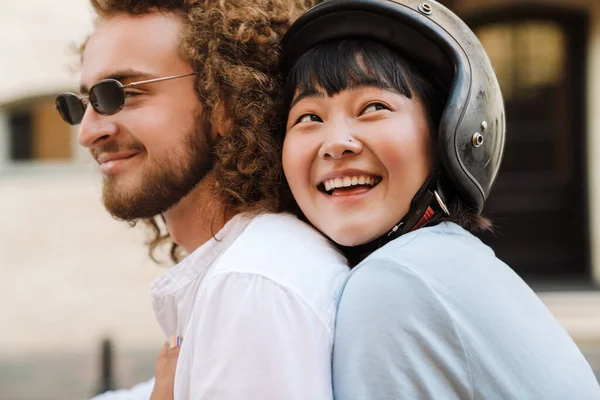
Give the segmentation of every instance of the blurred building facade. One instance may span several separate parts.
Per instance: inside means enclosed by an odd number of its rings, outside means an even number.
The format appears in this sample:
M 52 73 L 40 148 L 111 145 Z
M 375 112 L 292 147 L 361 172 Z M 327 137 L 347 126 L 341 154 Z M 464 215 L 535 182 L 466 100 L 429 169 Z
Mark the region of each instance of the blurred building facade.
M 445 0 L 445 4 L 465 20 L 477 34 L 491 59 L 502 87 L 506 107 L 507 141 L 501 172 L 486 207 L 486 212 L 497 225 L 496 233 L 481 235 L 483 240 L 491 245 L 499 257 L 503 259 L 535 288 L 574 337 L 579 340 L 600 340 L 600 297 L 596 290 L 600 281 L 600 214 L 597 206 L 600 200 L 600 139 L 600 119 L 596 111 L 600 105 L 600 26 L 600 3 L 593 0 Z
M 0 228 L 0 301 L 7 306 L 0 319 L 0 399 L 80 398 L 90 394 L 99 378 L 98 351 L 102 337 L 115 339 L 118 383 L 125 386 L 152 374 L 153 358 L 163 339 L 152 315 L 148 285 L 152 278 L 165 270 L 152 263 L 146 255 L 143 233 L 111 219 L 100 203 L 100 177 L 86 152 L 77 146 L 77 131 L 64 124 L 54 109 L 54 96 L 61 91 L 76 91 L 79 86 L 75 48 L 93 28 L 92 14 L 87 2 L 78 0 L 3 0 L 0 6 L 0 206 L 3 211 Z M 505 162 L 486 211 L 496 223 L 498 233 L 481 237 L 535 289 L 600 371 L 600 351 L 600 296 L 595 289 L 600 281 L 600 172 L 600 94 L 600 3 L 596 0 L 448 0 L 443 2 L 471 24 L 489 53 L 501 83 L 506 102 L 508 135 Z
M 54 109 L 54 97 L 61 91 L 78 91 L 79 85 L 77 47 L 93 29 L 93 16 L 88 2 L 79 0 L 1 0 L 0 5 L 0 208 L 0 301 L 3 305 L 0 315 L 0 399 L 79 399 L 89 397 L 100 383 L 99 359 L 102 338 L 109 337 L 114 341 L 116 384 L 128 386 L 153 375 L 153 364 L 164 339 L 154 319 L 149 288 L 152 278 L 166 269 L 151 262 L 146 254 L 144 233 L 112 219 L 103 208 L 101 202 L 101 178 L 86 151 L 77 145 L 77 130 L 64 124 Z

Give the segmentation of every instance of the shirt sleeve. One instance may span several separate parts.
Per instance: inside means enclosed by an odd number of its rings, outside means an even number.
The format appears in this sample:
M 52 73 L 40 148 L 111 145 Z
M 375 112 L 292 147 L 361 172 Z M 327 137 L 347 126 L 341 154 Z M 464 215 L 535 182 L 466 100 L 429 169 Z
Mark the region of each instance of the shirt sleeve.
M 332 399 L 331 371 L 332 333 L 300 295 L 260 275 L 237 273 L 228 273 L 213 277 L 197 302 L 183 345 L 193 345 L 191 360 L 188 365 L 178 365 L 190 374 L 189 400 L 282 400 L 323 400 Z
M 110 391 L 94 397 L 92 400 L 149 400 L 153 390 L 154 386 L 155 379 L 151 377 L 151 379 L 145 382 L 139 384 L 129 389 L 118 390 L 114 391 Z
M 336 400 L 368 399 L 373 400 L 396 399 L 473 399 L 469 361 L 458 330 L 442 301 L 425 281 L 411 271 L 390 261 L 372 260 L 356 268 L 348 278 L 339 304 L 336 326 L 333 366 L 333 387 Z

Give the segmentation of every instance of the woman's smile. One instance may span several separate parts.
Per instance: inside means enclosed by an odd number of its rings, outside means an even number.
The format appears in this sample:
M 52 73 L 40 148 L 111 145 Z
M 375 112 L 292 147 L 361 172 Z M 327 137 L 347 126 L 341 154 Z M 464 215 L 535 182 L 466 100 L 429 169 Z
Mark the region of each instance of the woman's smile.
M 315 96 L 305 95 L 291 108 L 283 151 L 283 168 L 292 193 L 298 204 L 309 221 L 337 243 L 347 246 L 366 243 L 386 233 L 405 215 L 415 194 L 428 176 L 431 166 L 431 140 L 427 121 L 417 99 L 404 96 L 395 91 L 366 85 L 342 90 L 331 97 L 322 92 Z

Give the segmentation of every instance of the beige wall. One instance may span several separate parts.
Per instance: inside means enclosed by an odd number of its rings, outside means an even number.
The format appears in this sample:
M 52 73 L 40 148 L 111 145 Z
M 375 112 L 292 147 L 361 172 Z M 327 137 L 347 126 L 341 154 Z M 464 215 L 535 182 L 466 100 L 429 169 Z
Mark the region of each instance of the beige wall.
M 0 354 L 48 352 L 68 348 L 68 352 L 95 352 L 103 335 L 112 336 L 122 349 L 158 349 L 164 339 L 153 315 L 149 286 L 151 279 L 164 271 L 166 267 L 159 268 L 147 258 L 143 232 L 112 219 L 103 208 L 100 199 L 100 176 L 85 169 L 79 172 L 26 172 L 0 176 L 0 208 L 3 212 L 0 233 L 0 302 L 3 306 L 0 318 Z
M 77 59 L 69 48 L 80 42 L 92 29 L 92 15 L 88 1 L 76 0 L 0 0 L 0 105 L 25 98 L 35 97 L 41 94 L 51 94 L 64 89 L 78 87 L 78 77 L 69 67 L 76 64 Z
M 78 87 L 79 76 L 69 68 L 78 60 L 69 49 L 90 33 L 93 27 L 89 2 L 84 0 L 0 0 L 0 211 L 0 302 L 3 306 L 0 316 L 0 361 L 5 354 L 42 353 L 57 351 L 91 353 L 97 351 L 100 338 L 111 335 L 122 350 L 151 350 L 160 348 L 163 338 L 155 320 L 151 306 L 149 284 L 152 278 L 165 270 L 157 267 L 148 259 L 142 233 L 112 219 L 103 208 L 100 199 L 100 179 L 86 151 L 75 145 L 76 129 L 63 130 L 55 126 L 54 110 L 50 108 L 39 113 L 38 118 L 45 120 L 43 128 L 60 130 L 62 135 L 71 135 L 73 161 L 68 163 L 37 163 L 29 165 L 13 165 L 7 159 L 8 147 L 6 121 L 3 109 L 15 103 L 52 95 L 67 89 L 72 90 Z M 51 143 L 36 143 L 43 155 L 58 153 Z

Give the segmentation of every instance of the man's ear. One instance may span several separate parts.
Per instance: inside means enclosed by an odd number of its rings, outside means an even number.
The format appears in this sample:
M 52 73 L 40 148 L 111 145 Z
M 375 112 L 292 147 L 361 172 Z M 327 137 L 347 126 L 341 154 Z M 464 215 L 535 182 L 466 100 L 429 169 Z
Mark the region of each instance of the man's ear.
M 230 122 L 226 112 L 226 106 L 224 102 L 219 102 L 213 109 L 211 118 L 212 134 L 214 140 L 218 139 L 220 137 L 228 135 L 230 131 Z

